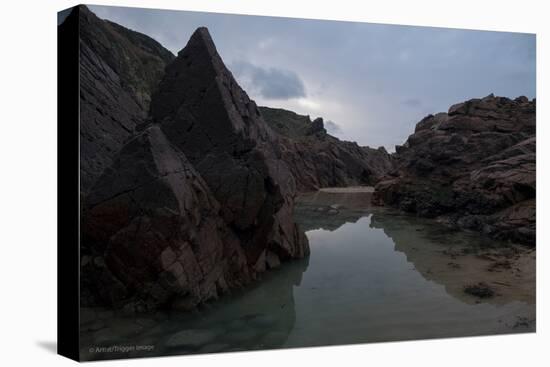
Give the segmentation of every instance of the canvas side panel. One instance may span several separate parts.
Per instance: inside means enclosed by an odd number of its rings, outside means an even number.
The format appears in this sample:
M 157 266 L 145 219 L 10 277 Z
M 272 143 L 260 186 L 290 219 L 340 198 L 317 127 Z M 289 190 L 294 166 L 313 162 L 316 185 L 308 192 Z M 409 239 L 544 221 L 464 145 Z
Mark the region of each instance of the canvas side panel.
M 79 12 L 77 7 L 58 13 L 58 131 L 57 135 L 58 141 L 58 219 L 57 231 L 58 237 L 58 287 L 57 291 L 58 303 L 58 336 L 57 345 L 59 354 L 75 360 L 79 360 L 79 226 L 79 197 L 80 193 L 79 180 L 79 38 Z

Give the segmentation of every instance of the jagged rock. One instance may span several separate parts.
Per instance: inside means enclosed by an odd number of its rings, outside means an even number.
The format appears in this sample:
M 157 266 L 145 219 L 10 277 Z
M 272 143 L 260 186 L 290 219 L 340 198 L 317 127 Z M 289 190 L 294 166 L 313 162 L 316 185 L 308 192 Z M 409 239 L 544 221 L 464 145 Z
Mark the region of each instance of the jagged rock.
M 96 292 L 104 303 L 115 303 L 137 298 L 145 311 L 165 305 L 176 297 L 187 299 L 191 307 L 210 298 L 215 298 L 230 287 L 250 281 L 245 256 L 236 237 L 219 216 L 220 207 L 205 183 L 182 153 L 170 144 L 158 126 L 154 126 L 147 129 L 125 145 L 111 167 L 107 169 L 94 186 L 87 198 L 83 218 L 83 233 L 85 246 L 82 250 L 104 260 L 105 278 L 112 274 L 112 284 L 90 284 L 91 287 L 102 287 Z M 85 278 L 88 272 L 84 269 Z
M 260 111 L 271 127 L 280 137 L 282 157 L 289 167 L 297 182 L 298 190 L 302 192 L 314 191 L 322 187 L 340 187 L 358 185 L 373 185 L 387 172 L 393 169 L 393 159 L 383 147 L 376 149 L 365 147 L 361 147 L 355 143 L 340 140 L 328 134 L 325 129 L 322 118 L 317 118 L 312 122 L 308 116 L 303 116 L 287 110 L 264 107 L 260 107 Z
M 448 114 L 429 115 L 417 124 L 415 131 L 397 151 L 397 167 L 391 176 L 387 175 L 376 187 L 373 199 L 376 203 L 390 205 L 428 217 L 438 217 L 440 221 L 460 227 L 479 231 L 496 238 L 535 245 L 536 145 L 535 101 L 529 102 L 524 96 L 514 100 L 490 95 L 481 99 L 474 99 L 451 106 Z
M 85 194 L 105 168 L 111 164 L 113 158 L 125 143 L 133 136 L 137 125 L 143 124 L 146 118 L 151 94 L 164 72 L 164 68 L 175 56 L 148 36 L 135 32 L 108 21 L 101 20 L 84 6 L 78 6 L 71 11 L 70 17 L 78 17 L 80 35 L 80 165 L 81 190 Z
M 314 135 L 319 134 L 322 136 L 326 134 L 327 132 L 325 128 L 324 127 L 324 123 L 323 118 L 319 117 L 312 121 L 307 133 L 309 135 Z
M 295 257 L 301 257 L 308 253 L 307 240 L 292 219 L 293 202 L 296 191 L 294 179 L 286 164 L 280 157 L 277 138 L 264 121 L 256 105 L 240 87 L 222 61 L 206 28 L 200 28 L 195 31 L 184 50 L 180 51 L 174 62 L 167 67 L 165 76 L 152 100 L 151 109 L 152 118 L 159 124 L 173 144 L 183 151 L 207 183 L 222 206 L 222 215 L 227 224 L 236 229 L 250 264 L 255 264 L 268 247 L 283 260 Z
M 82 229 L 82 304 L 87 305 L 116 305 L 130 312 L 142 312 L 164 307 L 189 310 L 233 288 L 241 286 L 257 278 L 258 273 L 277 266 L 282 261 L 306 256 L 309 251 L 307 239 L 297 226 L 292 216 L 295 192 L 295 182 L 287 166 L 280 158 L 277 138 L 263 120 L 255 104 L 237 84 L 222 62 L 206 29 L 199 27 L 186 46 L 166 69 L 166 73 L 159 85 L 144 90 L 153 91 L 149 116 L 145 111 L 150 105 L 136 99 L 135 107 L 141 116 L 127 132 L 129 137 L 116 142 L 121 146 L 105 159 L 100 173 L 83 196 Z M 99 89 L 94 94 L 102 98 L 88 101 L 90 108 L 101 109 L 106 104 L 118 105 L 116 100 L 107 102 L 112 96 Z M 123 46 L 127 43 L 137 47 L 144 40 L 130 31 L 119 31 Z M 97 53 L 97 63 L 89 66 L 91 75 L 108 66 L 102 54 Z M 113 52 L 114 57 L 128 56 L 133 66 L 137 55 Z M 118 92 L 127 93 L 121 84 Z M 132 118 L 121 115 L 122 122 Z M 112 77 L 124 75 L 113 71 Z

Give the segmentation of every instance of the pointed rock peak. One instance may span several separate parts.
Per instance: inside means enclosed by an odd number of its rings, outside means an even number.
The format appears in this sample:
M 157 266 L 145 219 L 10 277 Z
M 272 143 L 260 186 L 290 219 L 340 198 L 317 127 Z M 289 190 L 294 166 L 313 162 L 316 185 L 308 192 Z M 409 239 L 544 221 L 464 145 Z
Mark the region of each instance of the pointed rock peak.
M 199 27 L 193 33 L 185 47 L 179 51 L 176 59 L 180 59 L 179 68 L 183 65 L 190 66 L 194 61 L 199 62 L 206 66 L 208 65 L 214 68 L 218 73 L 226 69 L 220 56 L 217 51 L 215 44 L 207 28 L 205 27 Z
M 151 116 L 160 123 L 167 116 L 174 114 L 182 108 L 196 116 L 203 112 L 200 107 L 209 105 L 208 113 L 212 114 L 213 108 L 225 109 L 229 108 L 223 103 L 232 104 L 231 95 L 245 95 L 244 91 L 240 88 L 218 53 L 207 27 L 199 27 L 195 31 L 184 48 L 178 54 L 177 58 L 166 68 L 164 77 L 151 104 Z M 219 82 L 217 95 L 212 86 Z M 248 100 L 248 96 L 242 96 L 239 100 Z M 229 88 L 233 88 L 230 93 Z M 211 119 L 206 117 L 206 121 Z
M 218 56 L 216 48 L 212 38 L 207 28 L 205 27 L 198 27 L 192 35 L 187 44 L 185 48 L 181 50 L 178 54 L 178 56 L 183 53 L 187 50 L 201 48 L 205 50 L 213 57 Z

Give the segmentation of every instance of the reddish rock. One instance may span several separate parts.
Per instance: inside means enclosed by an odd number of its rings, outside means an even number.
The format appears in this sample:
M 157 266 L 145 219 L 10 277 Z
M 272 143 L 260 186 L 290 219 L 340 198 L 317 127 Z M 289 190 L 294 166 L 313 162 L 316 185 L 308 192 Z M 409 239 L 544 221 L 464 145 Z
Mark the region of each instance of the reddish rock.
M 95 302 L 122 303 L 131 299 L 136 306 L 147 310 L 166 305 L 174 299 L 186 299 L 190 307 L 217 296 L 231 287 L 246 283 L 251 279 L 244 253 L 237 238 L 219 216 L 220 205 L 213 197 L 208 187 L 183 154 L 170 144 L 158 126 L 147 129 L 125 145 L 111 167 L 103 174 L 87 198 L 83 219 L 86 250 L 105 260 L 105 270 L 116 279 L 109 284 L 93 283 L 95 279 L 88 279 L 90 287 L 101 287 L 94 293 L 101 295 Z
M 277 137 L 266 124 L 256 105 L 240 87 L 222 61 L 206 28 L 200 28 L 195 31 L 184 50 L 180 51 L 175 61 L 167 67 L 165 76 L 152 100 L 151 109 L 152 118 L 159 124 L 172 144 L 182 150 L 209 186 L 214 196 L 221 204 L 221 213 L 227 224 L 236 230 L 246 252 L 250 264 L 255 264 L 268 248 L 283 260 L 303 256 L 308 253 L 307 239 L 294 222 L 292 215 L 296 186 L 295 181 L 286 163 L 282 160 Z
M 387 172 L 393 168 L 393 159 L 383 147 L 376 149 L 360 146 L 354 142 L 342 141 L 326 132 L 322 117 L 311 121 L 309 116 L 299 115 L 291 111 L 264 107 L 260 107 L 260 111 L 272 129 L 279 135 L 281 154 L 282 159 L 286 162 L 296 180 L 298 191 L 303 192 L 314 191 L 323 187 L 341 187 L 363 185 L 373 185 Z
M 83 305 L 112 305 L 139 312 L 169 307 L 188 310 L 233 288 L 240 287 L 257 278 L 258 274 L 288 259 L 305 257 L 309 253 L 308 240 L 293 220 L 293 210 L 296 184 L 288 167 L 280 157 L 277 138 L 263 120 L 255 104 L 238 85 L 222 62 L 206 29 L 200 27 L 191 38 L 187 46 L 167 68 L 165 76 L 151 99 L 151 113 L 132 128 L 103 163 L 103 170 L 82 195 L 82 240 L 81 301 Z M 105 91 L 99 90 L 95 94 L 102 98 L 88 101 L 90 108 L 104 108 Z M 142 38 L 129 33 L 121 33 L 128 43 L 134 44 Z M 100 72 L 96 68 L 103 64 L 90 64 L 90 72 Z M 145 116 L 144 105 L 141 101 L 136 108 Z M 113 71 L 113 77 L 122 75 L 123 71 Z
M 452 106 L 447 114 L 429 115 L 417 124 L 415 131 L 396 152 L 397 168 L 377 184 L 373 199 L 376 204 L 385 204 L 426 217 L 438 217 L 441 221 L 460 227 L 479 231 L 496 238 L 535 245 L 536 147 L 536 108 L 535 101 L 528 101 L 524 96 L 513 100 L 491 95 L 481 99 L 474 99 Z

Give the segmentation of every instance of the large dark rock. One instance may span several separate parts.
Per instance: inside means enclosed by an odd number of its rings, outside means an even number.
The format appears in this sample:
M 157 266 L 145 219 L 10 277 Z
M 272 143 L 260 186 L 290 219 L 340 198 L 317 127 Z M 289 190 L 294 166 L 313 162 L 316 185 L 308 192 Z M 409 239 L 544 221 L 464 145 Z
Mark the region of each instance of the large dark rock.
M 535 244 L 536 144 L 536 103 L 523 97 L 513 100 L 491 95 L 481 99 L 475 99 L 452 106 L 447 114 L 429 115 L 417 124 L 415 131 L 397 151 L 397 168 L 377 185 L 373 198 L 376 203 L 394 206 L 421 216 L 434 217 L 451 225 L 483 232 L 493 237 L 533 245 Z
M 88 69 L 83 89 L 94 87 L 93 93 L 80 95 L 89 110 L 89 119 L 81 123 L 91 126 L 98 139 L 91 150 L 82 151 L 84 161 L 95 162 L 96 155 L 102 160 L 82 194 L 81 301 L 83 305 L 114 305 L 132 311 L 147 311 L 163 307 L 191 309 L 233 288 L 247 284 L 262 272 L 292 258 L 301 258 L 309 253 L 307 239 L 292 218 L 296 185 L 290 171 L 280 156 L 277 137 L 263 120 L 255 104 L 237 84 L 222 62 L 206 29 L 199 27 L 185 47 L 168 67 L 160 85 L 147 87 L 124 79 L 122 69 L 107 69 L 110 58 L 98 52 L 80 61 Z M 126 105 L 114 96 L 128 98 L 134 112 L 118 115 L 125 135 L 104 120 L 113 116 L 98 111 L 125 111 Z M 144 38 L 109 23 L 124 40 L 119 44 L 140 47 Z M 139 54 L 113 52 L 114 61 L 139 67 Z M 152 95 L 150 107 L 147 98 L 139 100 L 134 88 L 142 88 Z M 82 48 L 89 49 L 94 42 L 83 37 Z M 112 147 L 105 143 L 114 136 L 118 139 Z M 84 14 L 94 21 L 99 22 L 90 12 Z M 107 84 L 110 78 L 119 84 Z M 101 139 L 100 131 L 108 138 Z M 150 45 L 149 50 L 159 51 Z
M 113 158 L 121 148 L 133 135 L 137 126 L 145 122 L 152 92 L 162 77 L 166 65 L 175 57 L 155 41 L 147 36 L 130 30 L 111 22 L 101 20 L 84 6 L 78 6 L 71 12 L 70 17 L 78 17 L 80 33 L 80 140 L 81 151 L 80 162 L 81 189 L 85 194 L 99 176 L 111 163 Z
M 260 111 L 273 130 L 280 136 L 282 157 L 290 168 L 297 182 L 298 190 L 302 192 L 313 191 L 323 187 L 341 187 L 359 185 L 374 185 L 387 172 L 393 168 L 393 160 L 391 155 L 382 147 L 375 149 L 367 147 L 362 147 L 353 142 L 342 141 L 328 134 L 324 127 L 322 117 L 311 121 L 309 116 L 303 116 L 287 110 L 264 107 L 260 107 Z
M 227 224 L 234 229 L 242 242 L 250 264 L 260 270 L 266 267 L 265 258 L 270 251 L 283 260 L 295 257 L 301 257 L 308 253 L 307 241 L 303 233 L 299 231 L 292 218 L 293 201 L 296 193 L 295 182 L 288 167 L 281 158 L 278 139 L 264 121 L 256 105 L 240 87 L 222 61 L 206 28 L 200 28 L 195 31 L 184 50 L 180 51 L 175 61 L 167 67 L 165 75 L 151 104 L 151 114 L 173 144 L 182 150 L 208 184 L 213 194 L 222 206 L 222 215 Z
M 219 216 L 220 205 L 213 197 L 208 187 L 183 154 L 170 144 L 158 126 L 154 126 L 147 129 L 125 145 L 118 156 L 97 182 L 86 201 L 83 224 L 84 246 L 81 250 L 89 260 L 83 266 L 84 280 L 88 282 L 86 289 L 94 299 L 87 299 L 88 303 L 123 303 L 131 299 L 138 311 L 154 309 L 172 302 L 176 306 L 191 308 L 203 301 L 214 298 L 231 288 L 248 282 L 250 278 L 243 251 L 237 238 Z

